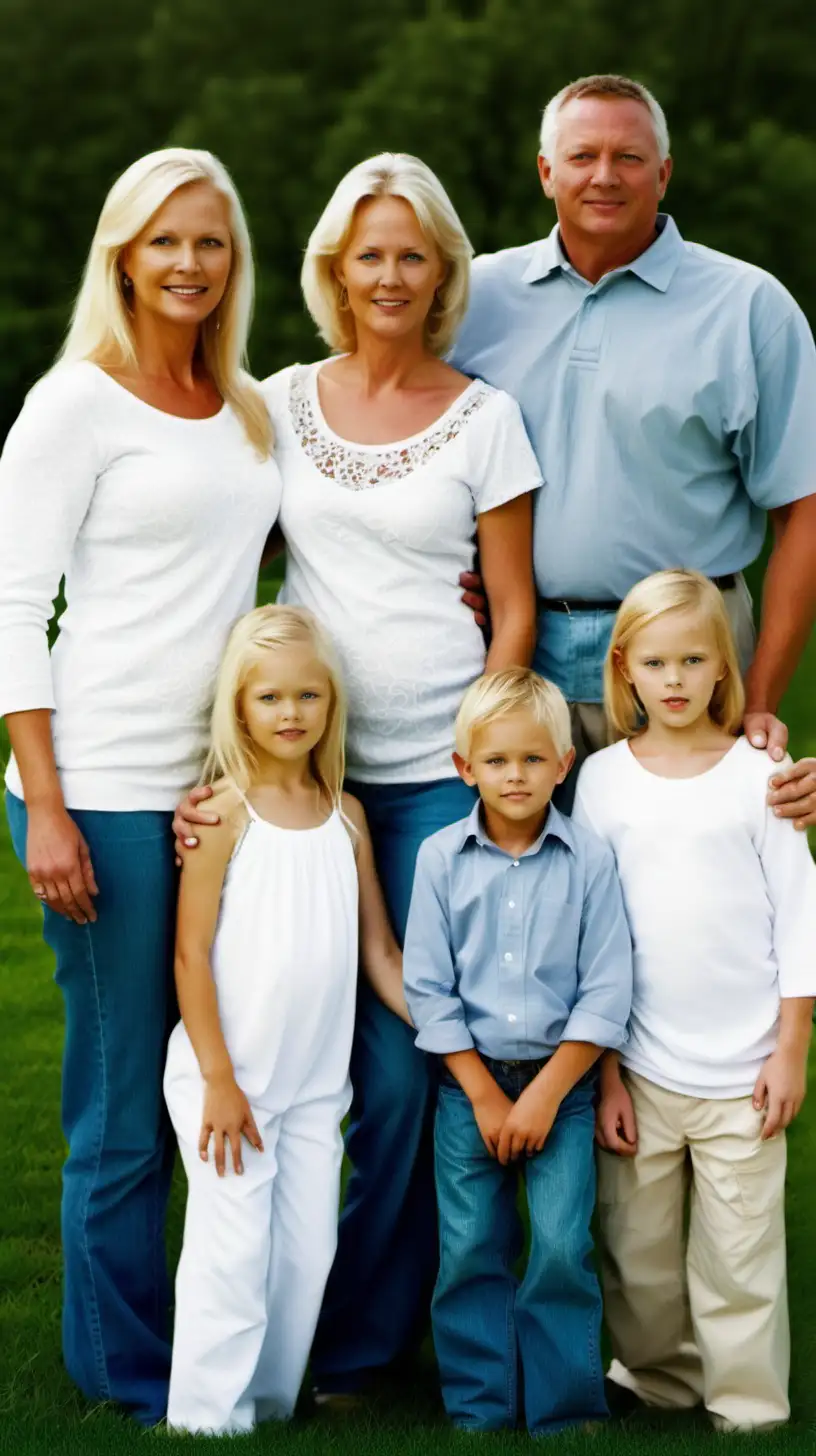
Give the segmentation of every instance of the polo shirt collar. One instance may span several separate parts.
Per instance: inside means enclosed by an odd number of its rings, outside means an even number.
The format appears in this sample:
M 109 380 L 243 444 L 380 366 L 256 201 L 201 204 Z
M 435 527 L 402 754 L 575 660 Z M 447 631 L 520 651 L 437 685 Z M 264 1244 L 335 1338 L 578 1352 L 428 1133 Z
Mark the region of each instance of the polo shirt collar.
M 614 271 L 615 274 L 631 272 L 658 291 L 666 292 L 681 260 L 685 245 L 673 218 L 666 214 L 659 214 L 657 220 L 658 236 L 645 252 L 628 264 Z M 522 276 L 522 282 L 535 283 L 548 278 L 557 272 L 574 272 L 562 247 L 559 227 L 557 223 L 549 235 L 535 244 L 532 256 Z
M 543 831 L 521 857 L 525 858 L 538 854 L 547 838 L 556 838 L 574 853 L 576 849 L 575 839 L 569 820 L 550 804 L 546 822 Z M 462 830 L 457 846 L 457 852 L 461 853 L 471 841 L 483 848 L 497 849 L 486 833 L 482 822 L 481 805 L 478 799 L 471 812 L 462 825 Z

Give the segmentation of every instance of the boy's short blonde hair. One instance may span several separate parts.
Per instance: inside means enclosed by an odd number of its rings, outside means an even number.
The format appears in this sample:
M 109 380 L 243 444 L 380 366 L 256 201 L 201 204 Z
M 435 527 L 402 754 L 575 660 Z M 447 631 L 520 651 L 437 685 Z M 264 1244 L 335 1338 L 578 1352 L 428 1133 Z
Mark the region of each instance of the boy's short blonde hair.
M 713 722 L 729 733 L 736 733 L 742 721 L 745 701 L 737 653 L 730 621 L 721 591 L 709 578 L 692 569 L 672 568 L 655 573 L 637 583 L 626 596 L 617 613 L 604 666 L 604 703 L 607 719 L 616 738 L 629 738 L 645 730 L 646 723 L 634 686 L 623 676 L 622 663 L 635 634 L 668 611 L 698 611 L 707 622 L 726 669 L 724 677 L 716 684 L 708 711 Z
M 529 668 L 512 667 L 483 675 L 470 686 L 460 706 L 455 725 L 455 744 L 457 753 L 467 763 L 471 759 L 474 735 L 480 730 L 500 718 L 521 710 L 529 711 L 539 725 L 546 728 L 560 757 L 564 757 L 572 747 L 570 711 L 565 698 L 556 686 Z

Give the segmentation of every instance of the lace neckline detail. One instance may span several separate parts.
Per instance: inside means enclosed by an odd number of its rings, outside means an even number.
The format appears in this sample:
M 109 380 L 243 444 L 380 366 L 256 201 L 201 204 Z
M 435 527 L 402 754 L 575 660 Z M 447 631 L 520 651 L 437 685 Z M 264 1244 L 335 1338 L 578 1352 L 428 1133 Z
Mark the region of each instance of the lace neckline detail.
M 486 402 L 492 391 L 483 381 L 474 380 L 440 418 L 425 431 L 404 441 L 380 446 L 367 446 L 344 441 L 338 436 L 328 433 L 328 428 L 318 415 L 312 395 L 320 365 L 295 367 L 290 381 L 289 406 L 291 421 L 300 446 L 321 474 L 346 488 L 354 490 L 370 489 L 389 481 L 405 478 L 419 468 L 448 443 L 457 437 L 468 421 Z

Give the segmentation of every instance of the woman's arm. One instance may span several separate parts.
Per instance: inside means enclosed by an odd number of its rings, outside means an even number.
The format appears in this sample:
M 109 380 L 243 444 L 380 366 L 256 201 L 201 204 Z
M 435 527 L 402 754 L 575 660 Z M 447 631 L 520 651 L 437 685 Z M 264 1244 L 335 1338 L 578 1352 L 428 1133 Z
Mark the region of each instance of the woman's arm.
M 477 527 L 481 573 L 488 604 L 492 635 L 485 671 L 495 671 L 510 666 L 527 666 L 531 662 L 536 640 L 536 597 L 533 573 L 532 542 L 533 515 L 531 494 L 527 493 L 478 516 Z
M 370 834 L 362 805 L 351 795 L 343 794 L 343 810 L 356 832 L 353 838 L 357 863 L 359 887 L 361 961 L 364 972 L 380 1000 L 393 1012 L 409 1025 L 413 1025 L 406 1004 L 403 987 L 402 954 L 393 934 L 375 864 Z
M 55 910 L 81 925 L 97 920 L 91 897 L 98 893 L 87 843 L 65 807 L 54 756 L 49 709 L 33 709 L 6 714 L 6 722 L 22 783 L 28 818 L 26 865 L 31 885 L 36 896 Z

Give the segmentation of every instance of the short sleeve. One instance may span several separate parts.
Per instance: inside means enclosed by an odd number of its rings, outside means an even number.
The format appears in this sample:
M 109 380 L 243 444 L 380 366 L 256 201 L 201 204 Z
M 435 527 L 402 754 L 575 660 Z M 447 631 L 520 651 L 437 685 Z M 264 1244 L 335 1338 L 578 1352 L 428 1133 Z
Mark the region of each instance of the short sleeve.
M 757 773 L 751 762 L 755 782 L 753 789 L 757 799 L 758 827 L 756 842 L 773 916 L 773 942 L 778 971 L 780 997 L 788 998 L 816 996 L 816 870 L 805 833 L 796 830 L 790 820 L 776 816 L 766 802 L 768 772 Z M 788 766 L 773 764 L 773 771 Z
M 93 419 L 96 408 L 92 377 L 87 373 L 94 365 L 79 364 L 56 369 L 32 390 L 6 440 L 0 464 L 0 714 L 55 707 L 46 633 L 55 598 L 78 534 L 91 503 L 101 465 Z
M 811 331 L 803 313 L 791 300 L 788 314 L 754 358 L 755 400 L 752 415 L 737 435 L 735 449 L 746 491 L 755 504 L 765 510 L 787 505 L 815 492 L 814 463 L 816 456 L 816 349 Z
M 469 472 L 467 483 L 474 498 L 476 514 L 481 515 L 539 487 L 543 484 L 540 467 L 525 428 L 521 411 L 516 401 L 504 391 L 495 390 L 473 421 L 474 427 L 470 433 L 468 462 Z

